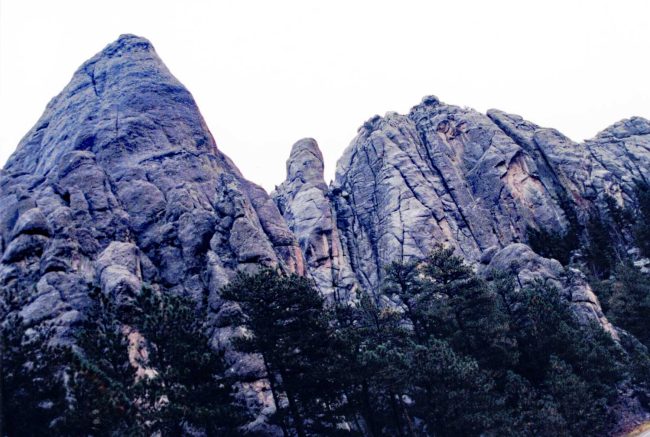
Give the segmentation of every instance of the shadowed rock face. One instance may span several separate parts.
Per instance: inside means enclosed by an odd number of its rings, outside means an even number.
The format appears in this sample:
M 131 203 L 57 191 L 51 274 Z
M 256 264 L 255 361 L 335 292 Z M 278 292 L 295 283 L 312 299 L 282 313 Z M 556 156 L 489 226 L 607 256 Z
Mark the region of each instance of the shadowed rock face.
M 189 92 L 171 75 L 147 40 L 126 34 L 81 66 L 65 89 L 49 103 L 39 122 L 23 139 L 0 175 L 0 232 L 3 255 L 0 271 L 4 310 L 20 312 L 29 325 L 55 324 L 63 339 L 85 317 L 89 287 L 95 285 L 119 302 L 127 302 L 146 283 L 164 292 L 191 294 L 199 302 L 207 302 L 215 346 L 223 346 L 236 330 L 221 319 L 234 309 L 219 298 L 219 289 L 238 270 L 276 264 L 288 271 L 304 273 L 302 254 L 291 231 L 265 191 L 244 179 L 227 157 L 220 153 Z M 230 354 L 236 371 L 249 375 L 261 374 L 256 359 Z
M 207 308 L 207 324 L 215 347 L 223 347 L 234 371 L 245 378 L 240 389 L 254 411 L 272 412 L 274 408 L 258 357 L 234 353 L 228 345 L 240 329 L 229 323 L 238 306 L 221 300 L 218 290 L 237 272 L 275 264 L 285 271 L 309 275 L 329 301 L 355 302 L 358 288 L 377 291 L 385 265 L 394 260 L 424 256 L 438 243 L 452 246 L 486 275 L 494 268 L 513 270 L 522 285 L 535 278 L 553 282 L 583 320 L 594 320 L 615 334 L 581 273 L 564 271 L 557 261 L 539 257 L 525 245 L 527 226 L 560 231 L 567 229 L 567 204 L 583 222 L 595 210 L 607 215 L 606 196 L 611 196 L 622 206 L 635 205 L 635 181 L 650 181 L 650 121 L 639 118 L 621 121 L 580 145 L 557 132 L 494 109 L 486 114 L 445 104 L 429 95 L 407 115 L 392 113 L 366 121 L 338 163 L 335 182 L 328 188 L 323 178 L 323 156 L 312 138 L 300 140 L 293 147 L 287 165 L 287 178 L 270 197 L 262 188 L 244 179 L 233 163 L 219 151 L 189 92 L 170 74 L 146 39 L 126 34 L 81 66 L 65 89 L 51 101 L 33 129 L 24 138 L 0 174 L 0 318 L 11 312 L 20 313 L 31 327 L 56 326 L 59 339 L 67 342 L 76 325 L 86 318 L 91 287 L 98 287 L 118 303 L 128 303 L 145 283 L 161 292 L 189 294 Z M 253 425 L 268 433 L 262 413 Z
M 544 258 L 534 253 L 527 245 L 519 243 L 513 243 L 495 253 L 485 266 L 480 266 L 479 271 L 490 280 L 494 272 L 501 272 L 512 273 L 516 279 L 516 284 L 519 288 L 531 285 L 536 281 L 540 281 L 557 289 L 571 307 L 582 323 L 597 322 L 616 339 L 618 339 L 618 333 L 604 315 L 597 297 L 581 272 L 575 269 L 564 269 L 557 260 Z

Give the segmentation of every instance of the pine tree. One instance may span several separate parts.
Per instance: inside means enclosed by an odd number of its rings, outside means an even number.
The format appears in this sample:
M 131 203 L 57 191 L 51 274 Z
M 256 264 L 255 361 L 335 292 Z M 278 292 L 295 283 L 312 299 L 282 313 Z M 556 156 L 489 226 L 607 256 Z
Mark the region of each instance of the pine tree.
M 497 401 L 494 391 L 494 382 L 479 366 L 476 360 L 456 352 L 445 340 L 430 339 L 427 343 L 416 347 L 410 371 L 413 384 L 423 389 L 414 396 L 416 405 L 414 413 L 425 421 L 427 434 L 445 436 L 468 435 L 479 435 L 484 431 L 492 428 Z
M 608 303 L 608 310 L 607 314 L 613 323 L 628 331 L 650 348 L 650 277 L 632 265 L 620 264 L 615 270 L 613 277 L 608 281 L 607 285 L 610 289 Z
M 393 263 L 387 271 L 385 279 L 385 290 L 396 292 L 407 309 L 406 314 L 412 321 L 418 340 L 425 343 L 430 338 L 446 339 L 458 352 L 471 355 L 481 363 L 495 369 L 504 365 L 504 361 L 511 361 L 514 346 L 506 313 L 496 293 L 466 265 L 462 259 L 454 254 L 454 249 L 437 247 L 413 269 L 414 262 L 409 265 Z M 401 280 L 397 273 L 409 271 L 409 281 L 402 281 L 405 286 L 396 286 Z
M 552 396 L 559 411 L 565 420 L 567 435 L 581 436 L 586 435 L 604 435 L 608 425 L 607 418 L 606 399 L 594 396 L 592 388 L 588 382 L 579 377 L 568 363 L 554 355 L 550 357 L 549 367 L 545 376 L 544 387 Z
M 27 330 L 21 318 L 16 315 L 9 315 L 0 326 L 0 436 L 41 436 L 51 434 L 57 429 L 58 421 L 64 413 L 66 408 L 65 389 L 62 379 L 61 366 L 65 360 L 66 352 L 64 348 L 51 345 L 53 331 L 48 329 L 38 331 Z
M 638 201 L 638 211 L 636 215 L 636 223 L 634 227 L 634 232 L 636 243 L 640 249 L 643 256 L 650 257 L 650 184 L 643 182 L 637 182 L 636 192 Z
M 408 358 L 409 381 L 413 384 L 409 389 L 415 400 L 415 411 L 426 421 L 429 432 L 438 435 L 453 435 L 459 432 L 477 432 L 491 428 L 497 398 L 492 391 L 493 384 L 492 377 L 481 366 L 492 371 L 512 363 L 514 344 L 509 334 L 508 321 L 497 295 L 450 249 L 436 247 L 424 260 L 407 264 L 393 263 L 386 271 L 384 290 L 395 293 L 404 306 L 404 314 L 411 323 L 414 332 L 413 345 L 403 356 Z
M 558 203 L 565 215 L 567 226 L 563 232 L 559 232 L 551 230 L 528 227 L 527 232 L 528 243 L 534 252 L 544 257 L 556 259 L 564 265 L 568 265 L 571 260 L 571 256 L 572 252 L 580 247 L 580 236 L 583 229 L 579 222 L 575 208 L 573 203 L 566 192 L 560 192 L 558 198 Z
M 613 244 L 612 237 L 609 230 L 603 221 L 597 216 L 592 216 L 587 224 L 587 233 L 589 238 L 589 242 L 585 251 L 585 258 L 588 266 L 591 270 L 593 275 L 599 278 L 608 278 L 616 261 L 616 253 Z
M 94 305 L 91 309 L 92 316 L 77 334 L 77 347 L 70 352 L 68 385 L 72 402 L 62 425 L 62 434 L 77 435 L 89 434 L 97 436 L 145 435 L 146 431 L 139 420 L 133 387 L 136 382 L 136 372 L 128 360 L 128 341 L 122 330 L 115 305 L 95 287 L 89 292 Z
M 272 269 L 264 269 L 255 275 L 240 274 L 222 290 L 222 297 L 239 303 L 243 312 L 242 322 L 250 334 L 236 342 L 241 351 L 260 353 L 273 390 L 280 421 L 284 428 L 292 427 L 299 436 L 305 436 L 308 432 L 335 433 L 336 421 L 340 419 L 330 414 L 340 398 L 339 384 L 330 364 L 336 357 L 329 326 L 329 318 L 324 306 L 324 301 L 310 280 L 294 274 L 285 276 Z M 283 410 L 279 401 L 284 394 L 287 399 L 289 413 Z
M 235 404 L 233 396 L 233 380 L 224 377 L 226 366 L 222 355 L 211 348 L 202 323 L 203 318 L 192 298 L 166 293 L 157 293 L 146 286 L 136 300 L 137 311 L 134 323 L 148 342 L 149 364 L 157 372 L 153 378 L 141 378 L 134 388 L 140 411 L 144 418 L 149 432 L 159 432 L 164 436 L 182 435 L 189 429 L 199 429 L 212 436 L 238 434 L 237 428 L 242 425 L 247 418 L 242 409 Z
M 527 227 L 527 239 L 529 245 L 534 252 L 544 257 L 558 260 L 563 265 L 568 265 L 571 259 L 571 252 L 577 248 L 577 244 L 574 246 L 569 236 L 569 232 L 560 233 L 545 229 L 538 229 L 531 227 Z
M 409 408 L 403 401 L 403 395 L 409 393 L 413 387 L 412 372 L 413 359 L 412 355 L 416 346 L 412 329 L 406 325 L 403 313 L 396 308 L 384 304 L 378 305 L 374 298 L 360 291 L 359 305 L 355 307 L 346 306 L 337 308 L 337 335 L 343 351 L 339 374 L 345 378 L 345 394 L 349 404 L 348 413 L 351 417 L 359 414 L 365 426 L 358 426 L 359 429 L 366 429 L 366 433 L 374 436 L 387 435 L 412 435 L 413 421 Z
M 156 434 L 163 436 L 185 435 L 190 430 L 200 431 L 209 436 L 238 435 L 237 427 L 243 424 L 246 417 L 234 401 L 232 394 L 233 381 L 223 377 L 226 368 L 222 355 L 211 349 L 194 302 L 191 298 L 167 294 L 159 294 L 145 287 L 129 308 L 119 309 L 97 289 L 91 293 L 95 303 L 92 316 L 77 338 L 78 350 L 72 354 L 69 384 L 73 402 L 62 425 L 62 433 L 69 435 L 121 436 L 125 435 L 142 436 Z M 149 375 L 138 375 L 129 357 L 129 342 L 126 336 L 128 328 L 138 331 L 146 343 L 148 362 L 141 364 L 149 369 Z

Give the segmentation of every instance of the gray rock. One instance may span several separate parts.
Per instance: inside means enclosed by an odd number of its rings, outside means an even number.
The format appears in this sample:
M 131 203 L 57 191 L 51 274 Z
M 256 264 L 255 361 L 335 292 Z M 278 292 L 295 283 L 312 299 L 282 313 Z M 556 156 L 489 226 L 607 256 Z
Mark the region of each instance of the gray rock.
M 618 334 L 612 324 L 608 321 L 603 312 L 597 297 L 581 272 L 575 269 L 564 269 L 560 263 L 556 260 L 544 258 L 536 254 L 526 244 L 516 243 L 507 246 L 496 253 L 487 266 L 481 266 L 481 273 L 489 279 L 494 271 L 507 272 L 515 275 L 519 287 L 531 286 L 536 280 L 551 286 L 559 292 L 570 305 L 579 320 L 584 323 L 595 322 L 604 328 L 613 338 L 618 339 Z
M 596 137 L 581 144 L 576 144 L 555 130 L 542 128 L 519 117 L 491 109 L 487 115 L 511 137 L 537 155 L 536 161 L 540 163 L 546 175 L 545 179 L 564 190 L 574 202 L 577 210 L 583 220 L 591 209 L 597 208 L 603 216 L 607 216 L 608 212 L 605 200 L 607 196 L 613 197 L 621 207 L 636 206 L 636 181 L 647 182 L 650 177 L 650 122 L 639 117 L 621 121 L 599 133 Z
M 562 232 L 568 229 L 567 208 L 574 210 L 581 225 L 596 213 L 608 218 L 607 197 L 611 196 L 623 207 L 635 205 L 635 181 L 650 181 L 650 122 L 639 118 L 621 121 L 584 144 L 577 144 L 553 129 L 542 128 L 517 116 L 492 109 L 485 116 L 473 110 L 444 104 L 433 96 L 427 96 L 405 116 L 390 112 L 383 117 L 376 116 L 364 123 L 338 163 L 335 182 L 331 193 L 338 229 L 345 253 L 359 283 L 366 289 L 376 289 L 383 274 L 383 266 L 393 260 L 422 257 L 436 244 L 448 244 L 472 263 L 488 263 L 494 251 L 510 244 L 527 241 L 527 228 L 533 228 Z
M 625 119 L 579 145 L 555 130 L 540 127 L 518 116 L 491 109 L 487 114 L 442 103 L 436 96 L 427 96 L 406 115 L 375 116 L 364 123 L 338 163 L 335 182 L 328 187 L 323 178 L 323 157 L 314 139 L 297 141 L 287 162 L 287 177 L 270 197 L 262 188 L 244 179 L 235 165 L 218 149 L 190 93 L 170 74 L 147 39 L 125 34 L 81 66 L 65 89 L 49 103 L 43 115 L 20 143 L 0 174 L 0 317 L 19 312 L 34 330 L 54 324 L 60 341 L 69 341 L 76 325 L 89 315 L 89 292 L 96 286 L 119 303 L 128 303 L 145 282 L 162 293 L 183 293 L 208 306 L 206 325 L 214 347 L 224 350 L 233 371 L 247 378 L 238 395 L 259 414 L 250 429 L 265 434 L 276 432 L 265 420 L 274 407 L 258 356 L 235 353 L 230 344 L 243 330 L 234 324 L 241 309 L 220 297 L 220 290 L 236 273 L 271 266 L 310 277 L 330 302 L 355 302 L 358 288 L 377 292 L 386 263 L 425 256 L 436 244 L 448 244 L 484 273 L 494 268 L 513 269 L 522 285 L 536 279 L 554 284 L 584 321 L 596 321 L 615 334 L 581 272 L 564 270 L 558 262 L 537 256 L 525 244 L 527 227 L 564 231 L 568 228 L 566 208 L 573 208 L 582 224 L 596 211 L 606 218 L 608 195 L 622 207 L 636 206 L 635 181 L 650 181 L 650 122 L 640 118 Z
M 29 257 L 37 257 L 41 255 L 48 239 L 40 235 L 29 235 L 23 234 L 18 236 L 9 243 L 2 257 L 2 262 L 10 263 L 20 261 Z
M 567 224 L 554 187 L 546 183 L 539 171 L 535 157 L 498 127 L 490 118 L 473 110 L 447 105 L 432 97 L 427 97 L 406 116 L 391 113 L 383 117 L 374 117 L 364 124 L 338 163 L 336 177 L 334 203 L 342 239 L 351 258 L 350 262 L 361 284 L 366 288 L 375 289 L 383 274 L 383 266 L 395 259 L 408 259 L 425 255 L 437 242 L 457 248 L 457 252 L 472 261 L 478 261 L 484 251 L 492 247 L 502 247 L 512 242 L 524 241 L 527 226 L 563 230 Z
M 13 229 L 13 235 L 16 236 L 20 234 L 37 234 L 49 236 L 50 230 L 48 223 L 40 208 L 33 208 L 21 214 Z
M 349 257 L 344 251 L 337 227 L 336 213 L 329 199 L 330 194 L 323 175 L 324 166 L 322 155 L 315 140 L 311 139 L 302 139 L 293 145 L 287 164 L 287 179 L 271 195 L 299 243 L 307 263 L 307 270 L 324 296 L 333 301 L 347 302 L 356 300 L 355 291 L 358 286 L 354 273 L 348 261 Z
M 89 290 L 96 285 L 121 304 L 129 301 L 141 289 L 144 279 L 161 292 L 185 293 L 203 303 L 203 296 L 218 302 L 218 287 L 238 269 L 275 264 L 288 271 L 305 272 L 300 247 L 270 198 L 262 189 L 244 179 L 232 162 L 219 151 L 190 93 L 170 74 L 147 39 L 125 34 L 78 68 L 68 86 L 50 102 L 34 128 L 24 138 L 0 174 L 0 229 L 2 256 L 0 279 L 4 292 L 24 296 L 11 311 L 20 312 L 36 330 L 48 324 L 59 324 L 62 338 L 77 321 L 87 316 Z M 214 336 L 225 340 L 237 330 L 222 324 L 210 329 Z M 24 291 L 38 285 L 34 293 Z

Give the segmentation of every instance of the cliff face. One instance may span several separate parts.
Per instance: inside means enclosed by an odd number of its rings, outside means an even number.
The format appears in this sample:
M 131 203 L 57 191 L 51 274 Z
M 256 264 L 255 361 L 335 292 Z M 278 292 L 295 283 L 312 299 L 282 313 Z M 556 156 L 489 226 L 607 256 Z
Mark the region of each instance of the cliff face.
M 437 244 L 450 245 L 489 277 L 490 268 L 513 269 L 522 284 L 537 277 L 554 282 L 587 320 L 595 320 L 615 334 L 580 272 L 565 272 L 558 262 L 539 257 L 525 245 L 527 227 L 561 231 L 568 229 L 567 208 L 574 210 L 583 223 L 595 210 L 607 215 L 606 198 L 611 195 L 620 206 L 635 205 L 635 181 L 650 181 L 650 122 L 639 117 L 619 122 L 588 141 L 578 145 L 555 130 L 542 128 L 513 115 L 494 110 L 486 114 L 441 103 L 435 96 L 427 97 L 407 115 L 391 114 L 371 118 L 362 127 L 338 163 L 335 182 L 328 187 L 323 178 L 323 158 L 314 139 L 301 140 L 294 145 L 287 163 L 287 178 L 270 197 L 261 187 L 245 180 L 232 162 L 218 149 L 189 92 L 167 70 L 147 40 L 126 34 L 81 66 L 65 89 L 51 101 L 35 127 L 26 135 L 0 174 L 0 286 L 2 290 L 0 316 L 17 311 L 31 327 L 54 325 L 64 340 L 87 314 L 89 288 L 96 286 L 119 303 L 127 302 L 146 284 L 162 292 L 189 294 L 208 307 L 208 324 L 215 347 L 226 347 L 234 370 L 252 381 L 244 389 L 262 410 L 269 402 L 259 361 L 230 351 L 227 341 L 239 332 L 229 321 L 237 306 L 221 300 L 219 290 L 236 272 L 274 264 L 286 271 L 309 275 L 329 301 L 355 302 L 358 289 L 377 290 L 385 265 L 391 261 L 423 256 Z
M 413 108 L 407 116 L 391 113 L 383 117 L 375 116 L 364 124 L 339 162 L 332 192 L 340 230 L 350 255 L 350 261 L 362 286 L 374 288 L 382 275 L 382 266 L 395 259 L 424 256 L 437 243 L 452 245 L 469 260 L 477 261 L 508 244 L 527 241 L 527 227 L 564 232 L 568 226 L 566 209 L 571 208 L 582 221 L 597 210 L 606 215 L 606 196 L 612 196 L 622 208 L 634 203 L 635 181 L 647 181 L 650 138 L 648 121 L 637 118 L 619 123 L 585 144 L 576 144 L 555 130 L 541 128 L 516 116 L 493 110 L 484 115 L 472 110 L 444 104 L 434 97 L 426 97 L 421 104 Z
M 339 302 L 355 300 L 355 291 L 358 286 L 355 274 L 350 265 L 348 247 L 343 246 L 337 223 L 336 212 L 331 201 L 332 196 L 324 180 L 323 171 L 324 167 L 322 155 L 314 139 L 303 139 L 294 144 L 287 165 L 287 179 L 271 195 L 299 243 L 305 257 L 308 273 L 312 276 L 322 293 L 331 300 Z
M 522 285 L 535 279 L 550 280 L 565 296 L 581 319 L 595 321 L 615 336 L 615 330 L 604 315 L 597 298 L 581 272 L 563 269 L 559 262 L 541 257 L 526 246 L 528 228 L 549 230 L 561 233 L 569 230 L 568 214 L 572 213 L 583 226 L 590 216 L 609 217 L 607 198 L 614 199 L 619 207 L 635 206 L 636 182 L 647 182 L 650 175 L 650 121 L 639 118 L 621 121 L 582 144 L 575 143 L 555 130 L 540 127 L 517 116 L 494 110 L 485 114 L 441 103 L 435 96 L 428 96 L 407 115 L 390 113 L 383 117 L 376 116 L 364 123 L 338 163 L 335 182 L 327 190 L 323 179 L 321 154 L 313 140 L 302 140 L 295 144 L 287 164 L 287 179 L 272 195 L 289 226 L 295 233 L 306 256 L 308 269 L 324 293 L 332 293 L 339 284 L 377 291 L 386 265 L 392 261 L 424 257 L 437 244 L 450 245 L 487 276 L 492 269 L 513 270 Z
M 145 283 L 163 292 L 186 293 L 209 305 L 209 321 L 215 346 L 223 346 L 237 329 L 227 324 L 233 305 L 220 301 L 219 290 L 236 271 L 262 265 L 279 265 L 287 271 L 304 273 L 303 257 L 295 238 L 264 189 L 244 179 L 231 161 L 220 153 L 189 92 L 171 75 L 147 40 L 126 34 L 81 66 L 65 89 L 50 102 L 38 123 L 23 139 L 0 175 L 0 228 L 2 255 L 0 278 L 4 311 L 19 312 L 29 326 L 38 327 L 53 324 L 64 340 L 86 316 L 90 286 L 97 286 L 119 303 L 127 302 Z M 255 380 L 262 372 L 256 359 L 231 355 L 235 370 Z

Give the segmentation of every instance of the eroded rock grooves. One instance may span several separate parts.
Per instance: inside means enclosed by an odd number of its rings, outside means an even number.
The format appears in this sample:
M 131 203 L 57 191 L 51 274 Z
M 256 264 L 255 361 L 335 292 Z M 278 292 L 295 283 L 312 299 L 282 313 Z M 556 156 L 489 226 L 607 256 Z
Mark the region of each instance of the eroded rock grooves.
M 170 74 L 147 39 L 125 34 L 81 66 L 65 89 L 49 103 L 43 115 L 21 142 L 0 174 L 0 276 L 2 315 L 17 311 L 31 327 L 56 325 L 60 340 L 66 340 L 87 314 L 90 288 L 96 286 L 117 302 L 127 302 L 146 284 L 161 292 L 189 294 L 208 308 L 206 324 L 216 347 L 225 348 L 233 369 L 245 379 L 242 391 L 255 411 L 273 411 L 259 359 L 234 353 L 227 345 L 239 329 L 230 322 L 238 307 L 219 297 L 219 290 L 236 272 L 274 264 L 286 271 L 309 275 L 329 301 L 355 302 L 358 290 L 376 291 L 387 262 L 423 256 L 437 244 L 450 245 L 487 275 L 492 267 L 514 269 L 521 283 L 536 277 L 555 282 L 584 320 L 594 320 L 615 334 L 591 289 L 579 272 L 565 272 L 558 262 L 539 257 L 525 245 L 527 227 L 561 231 L 568 229 L 567 208 L 571 207 L 583 223 L 595 211 L 607 217 L 607 195 L 623 207 L 635 204 L 635 181 L 650 181 L 650 122 L 638 117 L 617 123 L 580 145 L 555 130 L 542 128 L 517 116 L 491 109 L 487 114 L 442 103 L 435 96 L 426 97 L 406 115 L 392 113 L 366 121 L 338 163 L 335 182 L 328 186 L 323 179 L 323 157 L 314 139 L 302 139 L 293 146 L 287 165 L 287 177 L 270 196 L 260 187 L 244 179 L 234 164 L 218 149 L 190 93 Z M 263 414 L 256 425 L 264 426 Z
M 163 292 L 188 294 L 209 306 L 209 325 L 216 348 L 226 346 L 236 328 L 229 325 L 232 304 L 221 302 L 219 290 L 237 270 L 277 264 L 287 271 L 303 273 L 303 257 L 294 237 L 265 190 L 244 179 L 231 161 L 220 153 L 189 92 L 171 75 L 147 40 L 126 34 L 84 64 L 74 75 L 69 85 L 51 101 L 35 127 L 25 136 L 0 175 L 1 232 L 3 253 L 0 277 L 6 310 L 19 312 L 30 326 L 55 324 L 63 339 L 84 319 L 88 305 L 89 284 L 96 285 L 118 302 L 128 301 L 145 283 Z M 256 357 L 243 357 L 229 352 L 235 371 L 247 377 L 255 389 L 249 397 L 265 403 L 263 384 L 254 382 L 263 374 Z

